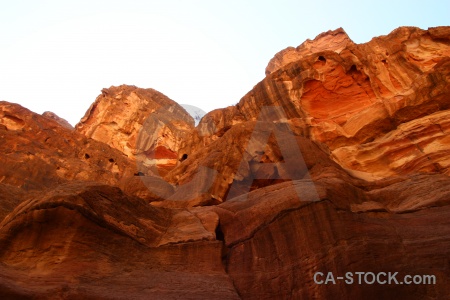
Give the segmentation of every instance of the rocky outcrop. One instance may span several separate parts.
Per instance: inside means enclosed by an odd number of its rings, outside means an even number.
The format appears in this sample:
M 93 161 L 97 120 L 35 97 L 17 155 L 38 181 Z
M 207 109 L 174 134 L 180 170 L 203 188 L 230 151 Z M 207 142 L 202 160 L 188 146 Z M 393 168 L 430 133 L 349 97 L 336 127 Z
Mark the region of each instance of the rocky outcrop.
M 442 263 L 448 260 L 450 241 L 449 211 L 450 179 L 444 175 L 422 175 L 414 177 L 395 178 L 374 184 L 355 179 L 326 176 L 313 182 L 317 193 L 311 193 L 311 180 L 298 180 L 263 187 L 218 205 L 179 210 L 152 207 L 141 199 L 125 195 L 118 188 L 86 183 L 70 183 L 38 195 L 18 206 L 0 225 L 0 270 L 0 294 L 27 297 L 32 295 L 47 299 L 58 295 L 63 298 L 111 298 L 120 297 L 139 298 L 152 297 L 172 299 L 183 293 L 188 298 L 215 297 L 219 299 L 255 299 L 332 297 L 377 299 L 381 296 L 406 295 L 412 299 L 423 299 L 430 295 L 443 300 L 448 293 L 448 286 L 442 278 L 448 278 L 450 270 Z M 398 280 L 409 274 L 428 274 L 438 277 L 436 285 L 356 285 L 357 277 L 356 272 L 398 272 Z M 353 271 L 355 283 L 351 285 L 338 281 L 336 285 L 316 285 L 313 280 L 315 272 L 332 272 L 338 276 Z M 425 198 L 429 188 L 436 192 L 431 198 Z M 16 278 L 29 278 L 26 284 Z M 392 202 L 392 194 L 399 196 Z
M 311 201 L 304 195 L 300 201 L 293 189 L 285 183 L 260 189 L 229 201 L 217 207 L 227 249 L 227 260 L 228 272 L 243 299 L 327 299 L 331 298 L 350 299 L 375 299 L 397 297 L 404 298 L 423 299 L 431 296 L 443 300 L 450 291 L 445 281 L 450 275 L 450 271 L 447 265 L 450 245 L 449 202 L 449 179 L 446 175 L 444 181 L 434 187 L 439 187 L 438 193 L 445 202 L 428 203 L 407 213 L 402 209 L 400 214 L 392 213 L 382 209 L 370 209 L 356 213 L 346 208 L 348 201 L 362 202 L 360 207 L 369 201 L 377 201 L 390 198 L 383 192 L 404 191 L 399 202 L 412 202 L 419 199 L 415 193 L 406 191 L 412 185 L 423 194 L 427 184 L 433 183 L 435 179 L 431 175 L 409 182 L 405 180 L 365 193 L 359 188 L 335 179 L 315 182 L 320 195 L 320 201 Z M 398 282 L 403 282 L 404 276 L 412 274 L 433 275 L 438 278 L 435 285 L 369 284 L 358 284 L 357 272 L 398 272 Z M 336 279 L 334 284 L 330 282 L 321 285 L 314 283 L 314 275 L 317 271 L 325 275 L 319 279 L 324 280 L 329 272 L 343 277 L 350 271 L 354 280 L 352 284 Z M 298 188 L 305 182 L 295 182 Z
M 339 54 L 344 49 L 350 44 L 353 43 L 349 37 L 343 29 L 340 28 L 335 30 L 331 30 L 320 34 L 313 40 L 307 40 L 296 48 L 292 47 L 289 47 L 276 54 L 269 62 L 265 73 L 268 75 L 290 63 L 300 60 L 309 55 L 325 51 L 333 51 Z
M 450 27 L 423 29 L 404 27 L 364 44 L 355 45 L 341 29 L 321 34 L 314 40 L 280 52 L 269 64 L 266 78 L 255 86 L 237 105 L 213 111 L 203 117 L 197 128 L 185 110 L 159 92 L 126 85 L 104 89 L 74 131 L 52 115 L 39 116 L 18 105 L 0 102 L 0 295 L 2 299 L 176 299 L 314 299 L 318 298 L 361 299 L 399 298 L 418 299 L 447 299 L 450 292 L 447 282 L 450 277 L 450 238 L 449 117 Z M 397 272 L 398 284 L 359 284 L 357 272 Z M 405 275 L 435 275 L 436 284 L 401 284 Z M 313 279 L 316 272 L 334 273 L 336 284 L 316 284 Z M 336 278 L 350 273 L 354 283 L 347 283 Z
M 341 29 L 320 35 L 313 41 L 308 41 L 298 47 L 293 56 L 290 49 L 280 52 L 269 65 L 270 74 L 241 99 L 235 108 L 212 113 L 204 117 L 199 126 L 203 131 L 205 141 L 213 140 L 237 123 L 257 119 L 262 106 L 281 106 L 296 131 L 315 141 L 327 145 L 335 161 L 355 175 L 368 180 L 415 172 L 447 172 L 449 153 L 445 148 L 446 140 L 446 122 L 449 106 L 450 88 L 447 83 L 450 75 L 450 27 L 440 27 L 423 30 L 412 27 L 402 27 L 385 36 L 375 38 L 365 44 L 353 44 Z M 208 123 L 214 123 L 215 132 L 207 129 L 213 127 Z M 325 49 L 326 42 L 330 42 L 330 49 Z
M 194 120 L 181 106 L 156 90 L 150 89 L 143 89 L 132 86 L 124 85 L 103 90 L 88 110 L 85 115 L 76 126 L 77 131 L 90 138 L 107 144 L 123 153 L 134 161 L 138 155 L 141 167 L 146 166 L 149 170 L 156 166 L 159 172 L 173 168 L 183 156 L 181 149 L 186 148 L 186 143 L 194 126 Z
M 121 152 L 103 143 L 85 137 L 77 132 L 62 126 L 54 120 L 34 113 L 19 105 L 1 101 L 0 106 L 0 150 L 2 154 L 0 158 L 0 182 L 19 190 L 29 192 L 55 187 L 62 183 L 73 181 L 93 181 L 114 186 L 120 186 L 124 191 L 150 200 L 157 196 L 171 191 L 172 187 L 164 181 L 158 177 L 148 176 L 147 181 L 151 180 L 157 183 L 158 191 L 152 193 L 138 176 L 138 169 L 135 163 L 131 161 Z
M 73 130 L 74 128 L 68 121 L 60 117 L 54 113 L 49 111 L 45 111 L 42 115 L 43 116 L 54 120 L 62 126 L 68 129 Z
M 0 225 L 0 295 L 4 298 L 30 298 L 51 299 L 57 297 L 65 299 L 85 298 L 94 299 L 140 298 L 173 299 L 181 295 L 188 299 L 208 298 L 227 299 L 239 299 L 222 263 L 222 243 L 215 240 L 214 227 L 208 226 L 211 219 L 204 212 L 199 219 L 195 214 L 180 216 L 177 212 L 151 206 L 140 198 L 127 196 L 120 189 L 102 185 L 79 183 L 70 183 L 38 195 L 19 206 Z
M 304 137 L 295 135 L 287 124 L 277 124 L 261 121 L 251 121 L 241 123 L 226 131 L 224 135 L 192 154 L 176 168 L 171 171 L 165 178 L 170 182 L 176 182 L 180 186 L 190 186 L 187 192 L 183 188 L 178 198 L 165 200 L 163 205 L 170 205 L 179 207 L 212 204 L 217 204 L 255 189 L 289 180 L 293 180 L 305 178 L 318 178 L 331 168 L 338 167 L 321 148 L 321 146 Z M 199 175 L 199 166 L 210 171 L 211 175 L 199 184 L 191 184 L 192 179 Z

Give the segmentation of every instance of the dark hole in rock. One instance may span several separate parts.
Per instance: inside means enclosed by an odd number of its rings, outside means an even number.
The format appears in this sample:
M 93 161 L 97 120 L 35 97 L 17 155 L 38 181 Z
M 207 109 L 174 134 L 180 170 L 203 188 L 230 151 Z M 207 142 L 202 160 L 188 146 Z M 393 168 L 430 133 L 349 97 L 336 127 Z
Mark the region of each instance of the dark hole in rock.
M 319 61 L 326 62 L 326 58 L 323 56 L 319 56 L 318 59 Z
M 188 155 L 187 154 L 183 154 L 180 160 L 181 161 L 183 161 L 187 159 L 188 157 Z
M 215 230 L 216 237 L 216 240 L 225 241 L 224 236 L 224 234 L 222 230 L 221 231 L 220 221 Z
M 115 161 L 113 160 L 115 159 L 111 158 L 110 157 L 109 162 L 113 163 Z
M 89 159 L 90 157 L 90 155 L 86 153 L 85 156 L 84 154 L 85 159 Z

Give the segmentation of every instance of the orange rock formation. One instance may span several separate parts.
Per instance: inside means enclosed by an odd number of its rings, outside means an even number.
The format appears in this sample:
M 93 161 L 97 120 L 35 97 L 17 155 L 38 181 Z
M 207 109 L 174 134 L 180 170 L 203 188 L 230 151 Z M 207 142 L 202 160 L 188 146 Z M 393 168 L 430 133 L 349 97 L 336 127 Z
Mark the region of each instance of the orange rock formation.
M 183 108 L 157 91 L 124 85 L 103 90 L 74 130 L 53 113 L 38 115 L 16 104 L 0 101 L 0 299 L 245 299 L 379 299 L 383 298 L 446 299 L 450 293 L 450 180 L 449 176 L 450 148 L 450 26 L 425 29 L 403 27 L 365 44 L 354 44 L 342 29 L 326 32 L 296 48 L 288 48 L 275 55 L 266 68 L 266 77 L 234 106 L 209 112 L 195 128 L 194 121 Z M 320 285 L 313 282 L 316 271 L 344 277 L 347 272 L 397 272 L 400 282 L 405 275 L 435 275 L 436 285 L 348 284 L 338 280 L 336 284 Z

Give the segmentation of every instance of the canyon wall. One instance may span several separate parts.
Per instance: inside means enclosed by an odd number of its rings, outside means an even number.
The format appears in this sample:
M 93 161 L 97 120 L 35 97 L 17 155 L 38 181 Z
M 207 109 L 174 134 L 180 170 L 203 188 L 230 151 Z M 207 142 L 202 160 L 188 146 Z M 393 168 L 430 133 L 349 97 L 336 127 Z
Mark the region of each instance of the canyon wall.
M 450 26 L 425 29 L 402 27 L 385 36 L 377 37 L 364 44 L 354 44 L 343 29 L 326 32 L 298 46 L 281 50 L 268 64 L 265 77 L 234 106 L 209 112 L 195 128 L 193 118 L 178 104 L 155 90 L 123 85 L 104 89 L 74 129 L 50 111 L 40 116 L 17 104 L 0 101 L 0 295 L 2 299 L 305 299 L 342 299 L 446 299 L 450 293 L 450 191 L 449 167 L 450 151 Z M 314 283 L 316 272 L 338 276 L 358 272 L 397 272 L 399 282 L 406 275 L 434 275 L 436 284 L 346 284 L 343 280 L 329 285 Z

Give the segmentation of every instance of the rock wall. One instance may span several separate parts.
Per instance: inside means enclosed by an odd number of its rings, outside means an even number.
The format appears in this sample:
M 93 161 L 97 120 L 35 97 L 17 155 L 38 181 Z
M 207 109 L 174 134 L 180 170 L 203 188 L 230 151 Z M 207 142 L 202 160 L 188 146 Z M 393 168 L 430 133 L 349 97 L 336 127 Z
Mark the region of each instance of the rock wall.
M 450 27 L 440 27 L 423 30 L 412 27 L 401 27 L 386 36 L 377 37 L 364 44 L 353 44 L 342 29 L 321 34 L 313 41 L 307 41 L 295 50 L 289 48 L 278 53 L 268 65 L 269 74 L 233 108 L 215 111 L 204 117 L 199 126 L 207 142 L 215 139 L 237 123 L 258 119 L 261 106 L 281 106 L 295 130 L 315 141 L 325 144 L 332 153 L 333 159 L 343 167 L 368 180 L 415 172 L 447 172 L 449 153 L 446 149 L 447 134 L 446 129 L 450 92 L 449 79 L 450 73 Z
M 352 42 L 342 29 L 326 32 L 296 48 L 288 48 L 275 55 L 266 69 L 267 76 L 234 106 L 216 110 L 204 116 L 198 126 L 179 105 L 158 92 L 126 85 L 104 89 L 74 131 L 53 114 L 38 115 L 16 104 L 0 101 L 0 299 L 248 299 L 447 299 L 450 292 L 450 238 L 449 117 L 450 27 L 423 29 L 402 27 L 389 34 L 359 45 Z M 347 272 L 367 272 L 397 272 L 399 282 L 406 275 L 435 275 L 437 284 L 346 284 L 342 281 L 322 286 L 313 282 L 316 271 L 344 277 Z
M 55 187 L 62 183 L 73 181 L 92 181 L 115 186 L 119 186 L 128 193 L 142 197 L 150 201 L 156 197 L 172 191 L 173 187 L 158 177 L 148 176 L 148 180 L 152 180 L 158 188 L 157 193 L 150 191 L 138 175 L 138 169 L 135 162 L 129 159 L 121 152 L 104 143 L 89 139 L 75 131 L 62 126 L 55 120 L 34 113 L 19 105 L 1 101 L 0 106 L 0 150 L 2 154 L 0 158 L 0 183 L 5 184 L 21 191 L 32 192 Z
M 77 132 L 95 140 L 103 142 L 120 151 L 134 161 L 138 155 L 140 161 L 144 163 L 150 168 L 156 166 L 161 170 L 173 168 L 182 156 L 180 149 L 185 148 L 185 144 L 194 126 L 194 120 L 181 106 L 156 90 L 150 89 L 143 89 L 132 86 L 123 85 L 103 90 L 88 110 L 85 115 L 76 126 Z M 150 172 L 146 169 L 145 173 Z

